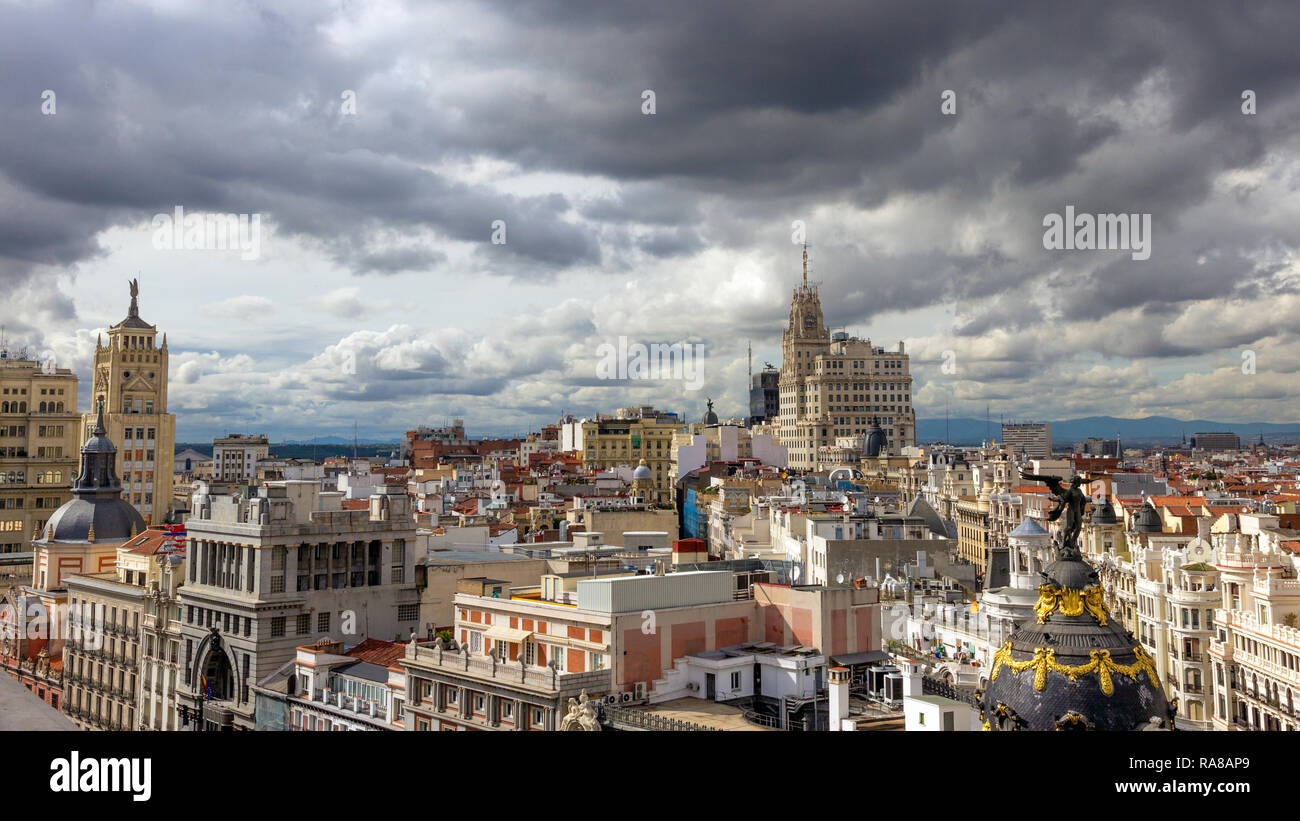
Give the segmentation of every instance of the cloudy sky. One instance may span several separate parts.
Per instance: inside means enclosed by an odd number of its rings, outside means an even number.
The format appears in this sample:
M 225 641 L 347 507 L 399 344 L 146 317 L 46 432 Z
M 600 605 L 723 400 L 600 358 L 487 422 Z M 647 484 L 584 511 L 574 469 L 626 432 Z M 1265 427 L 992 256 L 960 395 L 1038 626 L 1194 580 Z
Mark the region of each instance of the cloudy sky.
M 376 437 L 464 415 L 473 434 L 527 431 L 560 417 L 646 403 L 698 416 L 710 396 L 722 416 L 745 413 L 747 340 L 757 364 L 780 361 L 780 334 L 801 269 L 793 224 L 803 221 L 829 324 L 911 352 L 919 416 L 1000 414 L 1053 419 L 1095 414 L 1294 422 L 1300 385 L 1300 154 L 1300 7 L 1291 2 L 1126 4 L 853 2 L 320 2 L 0 3 L 0 284 L 7 341 L 49 351 L 87 377 L 96 333 L 126 316 L 128 279 L 140 278 L 142 316 L 169 334 L 172 408 L 182 441 L 237 431 L 301 438 L 360 429 Z M 1079 212 L 1150 214 L 1151 258 L 1137 261 L 1128 250 L 1045 250 L 1043 218 L 1072 206 Z M 598 348 L 627 340 L 703 344 L 704 382 L 598 380 Z M 259 251 L 160 248 L 153 219 L 180 206 L 188 213 L 260 215 Z

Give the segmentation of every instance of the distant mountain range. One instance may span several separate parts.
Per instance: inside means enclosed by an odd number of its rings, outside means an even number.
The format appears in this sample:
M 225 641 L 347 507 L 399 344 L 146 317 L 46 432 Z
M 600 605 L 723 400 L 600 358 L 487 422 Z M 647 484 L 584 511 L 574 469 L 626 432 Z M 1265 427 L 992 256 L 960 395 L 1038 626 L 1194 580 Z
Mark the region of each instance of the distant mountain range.
M 287 439 L 282 442 L 272 442 L 272 444 L 303 445 L 352 445 L 354 440 L 350 437 L 330 435 L 316 437 L 312 439 Z M 396 446 L 396 441 L 376 442 L 365 440 L 358 440 L 359 446 L 365 446 L 369 447 L 378 445 L 387 446 Z
M 1106 415 L 1051 421 L 1053 442 L 1058 446 L 1068 446 L 1091 437 L 1113 439 L 1118 434 L 1125 444 L 1162 443 L 1167 444 L 1181 441 L 1184 435 L 1190 440 L 1193 434 L 1203 432 L 1229 432 L 1239 434 L 1244 444 L 1256 441 L 1262 432 L 1267 442 L 1300 441 L 1300 422 L 1282 423 L 1253 422 L 1247 423 L 1231 423 L 1206 420 L 1182 420 L 1161 416 L 1138 418 L 1120 418 Z M 962 417 L 949 419 L 933 418 L 917 419 L 917 443 L 948 441 L 953 444 L 974 445 L 991 438 L 1001 441 L 1000 425 L 998 421 Z

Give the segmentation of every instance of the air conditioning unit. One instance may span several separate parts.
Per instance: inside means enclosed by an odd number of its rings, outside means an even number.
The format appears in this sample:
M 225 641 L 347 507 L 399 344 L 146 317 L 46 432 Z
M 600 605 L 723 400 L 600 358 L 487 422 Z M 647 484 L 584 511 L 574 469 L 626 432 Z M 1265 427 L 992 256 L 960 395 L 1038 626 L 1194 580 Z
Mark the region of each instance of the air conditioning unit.
M 638 700 L 644 700 L 647 696 L 647 685 L 643 682 L 639 682 L 634 685 L 635 698 Z
M 611 693 L 606 695 L 604 699 L 606 704 L 614 704 L 618 703 L 619 699 L 619 695 Z
M 688 691 L 694 692 L 700 690 L 698 682 L 688 682 L 686 686 Z
M 633 698 L 633 693 L 629 692 L 625 692 L 621 694 L 621 698 L 624 703 L 632 702 Z

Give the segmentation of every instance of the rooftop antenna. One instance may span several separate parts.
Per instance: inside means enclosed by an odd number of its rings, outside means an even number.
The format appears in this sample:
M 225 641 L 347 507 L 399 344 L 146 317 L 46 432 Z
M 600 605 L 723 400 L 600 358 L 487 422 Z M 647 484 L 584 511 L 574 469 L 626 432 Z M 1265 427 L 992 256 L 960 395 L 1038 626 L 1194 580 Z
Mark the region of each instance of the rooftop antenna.
M 355 462 L 357 458 L 357 422 L 354 418 L 354 453 L 353 458 Z
M 752 383 L 752 341 L 747 339 L 748 368 L 748 376 Z
M 803 243 L 803 251 L 802 255 L 803 265 L 803 286 L 806 290 L 808 286 L 808 266 L 807 243 L 805 239 Z

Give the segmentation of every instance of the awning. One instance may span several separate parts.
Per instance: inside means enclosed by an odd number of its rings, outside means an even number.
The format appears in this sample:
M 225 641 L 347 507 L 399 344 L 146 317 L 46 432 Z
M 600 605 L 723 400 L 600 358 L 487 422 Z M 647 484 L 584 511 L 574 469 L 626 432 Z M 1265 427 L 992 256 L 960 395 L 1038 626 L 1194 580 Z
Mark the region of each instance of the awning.
M 849 654 L 832 656 L 831 661 L 836 664 L 849 666 L 873 662 L 887 659 L 891 656 L 887 651 L 881 650 Z
M 515 629 L 503 626 L 493 626 L 484 632 L 486 637 L 493 640 L 510 643 L 517 643 L 522 642 L 534 634 L 531 630 Z

